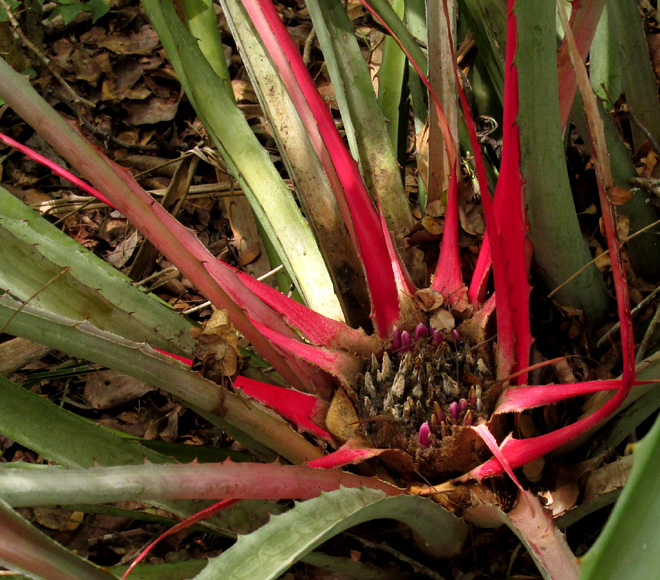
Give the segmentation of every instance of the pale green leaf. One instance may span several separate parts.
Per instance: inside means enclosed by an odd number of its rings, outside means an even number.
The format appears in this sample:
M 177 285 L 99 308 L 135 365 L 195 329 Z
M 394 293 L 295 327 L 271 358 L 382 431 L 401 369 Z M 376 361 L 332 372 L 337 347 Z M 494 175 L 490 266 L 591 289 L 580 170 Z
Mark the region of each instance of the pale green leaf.
M 450 557 L 458 554 L 467 535 L 467 526 L 458 518 L 433 502 L 417 496 L 402 496 L 387 498 L 383 492 L 367 489 L 350 489 L 342 488 L 305 502 L 297 504 L 295 508 L 284 514 L 273 517 L 269 523 L 250 535 L 240 537 L 236 544 L 220 556 L 210 561 L 208 566 L 197 576 L 195 580 L 210 580 L 220 578 L 224 580 L 266 580 L 276 578 L 303 556 L 333 536 L 353 526 L 374 519 L 394 519 L 409 525 L 418 535 L 423 546 L 437 557 Z

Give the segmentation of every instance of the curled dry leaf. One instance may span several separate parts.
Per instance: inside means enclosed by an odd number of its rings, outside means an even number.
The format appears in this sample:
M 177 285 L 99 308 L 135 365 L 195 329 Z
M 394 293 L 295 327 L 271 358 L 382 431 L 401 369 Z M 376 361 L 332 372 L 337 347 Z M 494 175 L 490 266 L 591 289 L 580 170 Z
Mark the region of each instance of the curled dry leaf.
M 149 55 L 157 48 L 160 43 L 158 36 L 154 28 L 149 25 L 145 24 L 137 31 L 126 34 L 119 34 L 115 33 L 106 36 L 98 41 L 98 46 L 109 50 L 120 55 L 136 54 L 141 55 Z
M 436 329 L 444 332 L 448 332 L 452 330 L 455 326 L 455 320 L 452 314 L 448 311 L 442 308 L 439 308 L 432 313 L 429 319 L 430 325 Z
M 623 487 L 627 481 L 632 468 L 634 456 L 630 454 L 591 472 L 586 476 L 583 486 L 583 498 L 585 502 L 592 500 Z
M 191 328 L 191 336 L 196 340 L 195 357 L 202 362 L 204 374 L 209 378 L 217 381 L 224 376 L 229 377 L 236 374 L 238 365 L 238 337 L 236 331 L 230 322 L 227 311 L 220 309 L 213 308 L 213 315 L 199 328 Z
M 241 79 L 233 79 L 231 82 L 232 88 L 236 101 L 240 103 L 256 103 L 257 99 L 256 94 L 251 83 L 249 81 Z
M 600 271 L 609 271 L 611 267 L 611 261 L 608 253 L 604 251 L 600 246 L 596 250 L 596 258 L 595 263 L 597 267 Z
M 617 238 L 622 242 L 626 240 L 628 236 L 629 230 L 629 219 L 625 216 L 620 215 L 616 215 L 616 222 L 615 222 Z M 602 216 L 599 221 L 599 225 L 601 233 L 605 234 Z
M 630 226 L 630 221 L 628 217 L 621 215 L 617 215 L 616 224 L 617 236 L 620 241 L 625 241 L 628 237 Z
M 130 228 L 130 227 L 126 219 L 122 217 L 123 218 L 111 218 L 103 222 L 99 228 L 98 237 L 104 240 L 112 247 L 116 247 L 119 242 L 125 239 Z
M 423 227 L 433 235 L 441 235 L 444 230 L 443 223 L 432 217 L 427 215 L 423 217 L 421 222 Z
M 83 394 L 83 398 L 93 409 L 102 410 L 112 409 L 139 398 L 153 390 L 153 387 L 122 372 L 113 370 L 105 370 L 88 375 Z
M 112 72 L 112 68 L 108 53 L 104 52 L 95 56 L 92 55 L 82 47 L 75 49 L 71 58 L 74 68 L 76 79 L 88 82 L 92 87 L 96 87 L 103 74 L 108 74 Z
M 427 215 L 435 218 L 439 218 L 444 216 L 446 212 L 446 207 L 442 200 L 434 200 L 427 204 L 425 211 Z
M 131 234 L 118 244 L 116 248 L 106 256 L 107 262 L 119 269 L 120 269 L 126 264 L 133 254 L 137 246 L 139 239 L 138 231 L 134 230 L 132 234 Z
M 607 189 L 606 194 L 609 201 L 614 205 L 621 205 L 627 202 L 632 196 L 631 190 L 625 187 L 619 186 L 612 186 Z
M 459 206 L 459 219 L 462 227 L 468 234 L 476 236 L 484 236 L 486 229 L 483 214 L 479 206 L 474 203 L 468 203 L 463 206 Z
M 171 121 L 176 115 L 180 101 L 181 93 L 171 98 L 165 98 L 153 97 L 145 103 L 139 102 L 133 102 L 127 103 L 124 107 L 128 115 L 128 119 L 132 124 L 137 125 L 152 124 L 165 121 Z
M 51 530 L 65 532 L 73 531 L 77 529 L 83 521 L 85 514 L 79 511 L 75 511 L 71 512 L 67 511 L 63 512 L 61 509 L 40 507 L 34 509 L 34 518 L 39 524 Z
M 415 294 L 415 302 L 423 311 L 428 312 L 435 310 L 443 305 L 444 299 L 440 293 L 430 287 L 428 288 L 420 289 Z
M 571 481 L 566 484 L 561 486 L 554 490 L 539 493 L 540 496 L 545 499 L 545 507 L 552 512 L 553 517 L 557 517 L 565 513 L 576 505 L 579 494 L 579 487 L 576 481 Z
M 326 426 L 329 432 L 339 440 L 344 441 L 356 438 L 359 420 L 352 402 L 343 389 L 339 388 L 335 394 L 330 405 L 326 418 Z

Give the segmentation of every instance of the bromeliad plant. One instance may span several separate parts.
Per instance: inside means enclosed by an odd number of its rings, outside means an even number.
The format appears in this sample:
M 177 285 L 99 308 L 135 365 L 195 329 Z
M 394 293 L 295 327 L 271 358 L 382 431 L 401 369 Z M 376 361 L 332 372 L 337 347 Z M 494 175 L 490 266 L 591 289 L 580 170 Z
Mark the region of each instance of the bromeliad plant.
M 464 284 L 459 246 L 459 149 L 436 94 L 423 73 L 425 57 L 384 2 L 363 4 L 398 43 L 427 87 L 444 145 L 447 186 L 441 252 L 428 287 L 418 288 L 413 280 L 419 270 L 412 255 L 401 256 L 401 232 L 388 229 L 406 220 L 381 185 L 382 172 L 366 168 L 377 163 L 365 153 L 357 164 L 270 0 L 222 2 L 238 40 L 255 51 L 261 50 L 286 93 L 282 97 L 306 136 L 304 155 L 324 181 L 321 187 L 332 193 L 341 223 L 333 234 L 350 240 L 349 250 L 363 267 L 374 333 L 346 325 L 340 305 L 350 302 L 352 288 L 342 292 L 335 261 L 323 239 L 317 240 L 331 273 L 318 266 L 323 263 L 302 220 L 288 222 L 297 210 L 289 197 L 268 198 L 282 193 L 277 174 L 253 158 L 265 154 L 250 141 L 236 146 L 231 139 L 250 131 L 223 85 L 221 65 L 213 69 L 169 2 L 142 2 L 210 136 L 253 204 L 256 213 L 310 308 L 214 258 L 195 237 L 140 188 L 131 175 L 97 151 L 39 98 L 26 81 L 0 60 L 0 96 L 97 189 L 85 189 L 123 214 L 217 307 L 227 311 L 233 324 L 287 384 L 286 388 L 238 376 L 233 391 L 214 387 L 164 355 L 142 346 L 130 362 L 122 359 L 134 343 L 94 328 L 81 327 L 87 334 L 87 350 L 70 339 L 65 348 L 53 334 L 53 346 L 116 368 L 124 368 L 175 394 L 228 427 L 230 434 L 263 457 L 274 453 L 296 465 L 157 466 L 93 469 L 104 487 L 135 478 L 153 490 L 141 499 L 311 499 L 322 491 L 339 490 L 303 504 L 238 543 L 198 577 L 210 577 L 214 570 L 238 570 L 257 541 L 274 541 L 304 517 L 314 518 L 332 506 L 337 516 L 289 541 L 285 557 L 250 573 L 250 578 L 271 578 L 283 570 L 291 557 L 300 557 L 337 531 L 374 517 L 394 517 L 413 525 L 428 545 L 439 524 L 450 531 L 450 541 L 431 553 L 455 556 L 466 534 L 461 521 L 419 497 L 402 496 L 404 486 L 428 496 L 442 490 L 443 486 L 418 486 L 420 476 L 436 485 L 455 477 L 467 482 L 507 473 L 517 482 L 513 470 L 574 439 L 616 411 L 636 382 L 630 308 L 609 191 L 613 184 L 602 125 L 583 67 L 588 46 L 576 46 L 568 22 L 561 57 L 574 63 L 564 74 L 577 77 L 587 119 L 621 326 L 623 376 L 617 379 L 559 385 L 527 386 L 532 338 L 530 329 L 528 266 L 530 259 L 519 124 L 518 29 L 518 5 L 508 1 L 504 77 L 501 165 L 492 200 L 480 145 L 457 67 L 451 66 L 464 115 L 486 227 L 486 236 L 469 285 Z M 515 515 L 502 516 L 526 542 L 547 578 L 576 578 L 576 563 L 556 532 L 535 538 L 533 527 L 554 526 L 535 499 L 521 488 Z M 504 415 L 607 389 L 615 395 L 590 416 L 549 433 L 524 439 L 510 436 Z M 71 327 L 72 322 L 49 317 L 4 295 L 1 301 L 5 331 L 33 338 L 26 316 L 39 316 L 45 323 Z M 335 469 L 378 457 L 398 486 Z M 30 479 L 56 504 L 67 503 L 77 497 L 58 495 L 63 486 L 49 472 Z M 0 482 L 0 493 L 12 505 L 31 505 L 23 494 L 8 491 L 29 480 L 7 473 Z M 244 397 L 262 402 L 310 436 L 306 439 Z M 207 8 L 184 2 L 187 24 L 192 31 Z M 293 144 L 282 141 L 292 169 L 303 182 L 302 160 L 291 157 Z M 124 495 L 102 494 L 88 500 L 100 502 L 138 496 L 134 487 Z M 336 3 L 308 3 L 318 19 Z M 68 486 L 84 485 L 81 473 L 64 471 Z M 323 220 L 306 199 L 303 203 L 315 228 Z M 2 140 L 40 161 L 45 161 L 5 136 Z M 223 104 L 220 115 L 210 105 L 212 96 Z M 577 30 L 580 11 L 576 6 L 572 22 Z M 429 198 L 440 197 L 429 180 Z M 171 384 L 176 374 L 188 388 Z M 370 176 L 371 194 L 360 170 Z M 496 334 L 488 322 L 495 312 Z M 341 297 L 332 297 L 333 280 Z M 25 561 L 13 565 L 29 569 Z

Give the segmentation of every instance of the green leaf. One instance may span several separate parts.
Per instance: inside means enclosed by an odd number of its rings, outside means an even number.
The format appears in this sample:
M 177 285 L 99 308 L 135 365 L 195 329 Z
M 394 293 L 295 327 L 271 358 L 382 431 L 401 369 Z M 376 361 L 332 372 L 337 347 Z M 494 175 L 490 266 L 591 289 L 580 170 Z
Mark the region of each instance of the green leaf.
M 402 44 L 406 50 L 424 73 L 428 71 L 428 63 L 426 55 L 408 29 L 397 15 L 388 0 L 369 0 L 369 4 L 392 31 Z
M 165 454 L 160 454 L 138 440 L 127 438 L 76 415 L 40 396 L 25 389 L 0 376 L 0 433 L 46 458 L 69 468 L 84 468 L 99 465 L 113 466 L 120 465 L 141 465 L 147 460 L 152 464 L 171 463 L 172 459 L 166 455 L 170 450 L 166 447 L 160 446 Z M 272 512 L 280 508 L 268 502 L 245 501 L 217 515 L 204 523 L 223 534 L 250 531 L 267 520 L 266 510 Z M 149 502 L 181 517 L 188 517 L 208 506 L 209 502 L 193 500 L 163 500 Z M 23 469 L 18 465 L 4 463 L 3 470 L 11 465 L 13 469 Z M 30 466 L 40 471 L 43 466 Z
M 6 0 L 7 4 L 11 9 L 13 11 L 20 7 L 21 3 L 21 0 Z M 4 22 L 8 21 L 8 17 L 7 13 L 4 8 L 0 6 L 0 22 Z
M 534 258 L 540 267 L 546 288 L 550 291 L 566 280 L 592 259 L 583 236 L 576 215 L 565 159 L 559 110 L 555 14 L 556 4 L 547 2 L 517 2 L 515 11 L 518 21 L 518 43 L 516 61 L 520 82 L 519 88 L 520 100 L 518 121 L 521 145 L 521 170 L 524 178 L 530 226 L 529 237 L 534 247 Z M 560 303 L 583 310 L 593 325 L 604 318 L 608 308 L 609 296 L 599 271 L 593 264 L 556 294 Z M 524 83 L 524 79 L 535 79 Z
M 0 433 L 38 453 L 48 459 L 70 467 L 90 467 L 94 465 L 142 464 L 145 459 L 155 463 L 171 461 L 169 459 L 141 445 L 139 441 L 127 439 L 118 436 L 111 431 L 72 413 L 54 404 L 47 399 L 23 388 L 0 376 Z
M 222 0 L 223 11 L 241 53 L 242 59 L 261 105 L 268 118 L 288 172 L 295 180 L 297 196 L 304 210 L 336 287 L 342 291 L 340 297 L 344 311 L 352 323 L 359 325 L 366 322 L 356 316 L 363 313 L 359 306 L 369 301 L 362 267 L 342 219 L 338 203 L 319 157 L 312 153 L 314 149 L 308 133 L 294 106 L 281 78 L 267 54 L 241 1 L 235 0 Z
M 200 117 L 209 135 L 225 160 L 249 201 L 258 220 L 277 249 L 278 254 L 310 307 L 333 318 L 341 319 L 343 315 L 323 259 L 309 228 L 287 187 L 225 87 L 222 79 L 217 76 L 201 52 L 196 40 L 184 27 L 170 1 L 143 0 L 143 5 L 193 106 Z
M 84 9 L 82 5 L 78 3 L 74 4 L 69 4 L 62 1 L 55 9 L 51 14 L 49 18 L 52 19 L 58 16 L 61 16 L 65 24 L 71 23 L 78 15 L 84 11 Z
M 218 500 L 225 499 L 245 500 L 276 499 L 308 499 L 317 497 L 322 490 L 330 491 L 341 487 L 378 489 L 390 495 L 400 494 L 401 490 L 377 479 L 364 477 L 332 469 L 316 469 L 305 465 L 295 466 L 276 463 L 240 463 L 204 464 L 195 462 L 190 464 L 146 464 L 80 469 L 64 469 L 49 466 L 44 469 L 19 469 L 0 466 L 0 495 L 13 507 L 26 507 L 50 505 L 68 505 L 82 503 L 104 503 L 128 500 L 151 501 L 186 499 Z
M 658 534 L 658 523 L 660 519 L 660 463 L 657 459 L 660 455 L 660 419 L 657 419 L 651 431 L 638 443 L 634 446 L 634 463 L 628 482 L 624 488 L 604 529 L 593 546 L 581 560 L 580 580 L 646 580 L 658 577 L 658 553 L 660 553 L 660 534 Z
M 65 24 L 68 24 L 82 12 L 92 12 L 92 22 L 94 23 L 103 16 L 108 13 L 110 6 L 108 0 L 89 0 L 86 2 L 78 2 L 75 0 L 58 0 L 58 5 L 48 18 L 50 20 L 61 14 L 61 16 Z
M 608 0 L 606 5 L 609 15 L 610 32 L 614 41 L 616 62 L 613 66 L 620 70 L 627 105 L 631 112 L 656 142 L 660 141 L 660 103 L 658 99 L 658 83 L 648 56 L 648 45 L 646 41 L 642 15 L 636 3 L 619 0 Z M 636 152 L 647 138 L 631 123 L 633 127 L 633 138 Z M 620 95 L 609 91 L 609 97 L 616 101 Z
M 0 297 L 0 326 L 5 332 L 62 350 L 74 356 L 87 359 L 124 372 L 149 384 L 159 387 L 184 401 L 194 410 L 251 448 L 262 454 L 269 455 L 266 445 L 292 461 L 300 463 L 320 456 L 323 452 L 291 429 L 286 422 L 270 414 L 260 406 L 246 404 L 241 397 L 204 378 L 171 358 L 156 351 L 144 344 L 137 343 L 98 329 L 85 321 L 81 322 L 52 314 L 29 305 L 22 304 L 5 295 Z
M 42 578 L 52 580 L 113 580 L 113 576 L 106 571 L 77 556 L 38 530 L 22 517 L 13 511 L 5 502 L 0 499 L 0 563 L 15 570 L 28 573 L 32 578 Z
M 195 579 L 200 580 L 210 580 L 218 578 L 225 580 L 266 580 L 276 578 L 303 556 L 333 536 L 353 526 L 374 519 L 394 519 L 409 525 L 418 536 L 423 547 L 432 551 L 435 557 L 451 557 L 459 553 L 467 534 L 467 526 L 458 518 L 437 504 L 417 496 L 401 496 L 387 499 L 383 492 L 367 489 L 343 489 L 323 494 L 319 497 L 296 505 L 294 509 L 275 517 L 266 525 L 249 535 L 240 537 L 236 544 L 220 556 L 211 560 L 208 565 Z
M 461 16 L 465 17 L 477 45 L 482 61 L 501 104 L 503 100 L 504 74 L 504 58 L 500 48 L 504 49 L 504 41 L 506 33 L 506 16 L 495 1 L 471 0 L 461 0 L 459 4 L 461 11 Z
M 616 101 L 623 92 L 623 75 L 618 53 L 614 28 L 606 6 L 597 27 L 590 51 L 590 58 L 589 75 L 594 92 L 602 99 L 608 102 L 608 108 L 614 107 L 614 103 L 609 100 Z
M 108 0 L 90 0 L 84 4 L 86 10 L 92 12 L 92 23 L 94 23 L 100 18 L 109 12 L 110 6 Z
M 398 113 L 402 92 L 405 57 L 393 38 L 388 37 L 379 74 L 379 97 L 375 95 L 369 69 L 355 37 L 354 25 L 347 16 L 342 0 L 308 0 L 307 6 L 325 58 L 325 62 L 332 82 L 353 157 L 358 159 L 365 183 L 372 196 L 377 193 L 388 226 L 393 235 L 395 244 L 414 279 L 419 282 L 423 280 L 426 271 L 421 262 L 421 253 L 409 248 L 404 236 L 415 226 L 401 177 L 401 171 L 388 129 L 397 134 L 399 130 Z M 381 111 L 382 101 L 381 96 L 389 91 L 389 109 Z
M 3 249 L 3 266 L 0 270 L 0 288 L 8 290 L 16 297 L 47 310 L 78 320 L 88 320 L 97 327 L 137 342 L 145 342 L 155 347 L 175 354 L 191 356 L 194 344 L 189 332 L 192 325 L 182 315 L 137 289 L 128 278 L 63 233 L 0 186 L 0 243 Z

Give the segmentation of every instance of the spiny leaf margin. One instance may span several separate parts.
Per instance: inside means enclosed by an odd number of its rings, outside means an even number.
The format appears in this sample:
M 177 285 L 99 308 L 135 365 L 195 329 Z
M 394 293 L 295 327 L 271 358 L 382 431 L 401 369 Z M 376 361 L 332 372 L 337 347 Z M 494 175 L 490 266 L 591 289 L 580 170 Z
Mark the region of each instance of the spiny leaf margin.
M 210 562 L 194 580 L 208 580 L 219 578 L 226 580 L 267 580 L 276 578 L 304 555 L 335 535 L 355 525 L 374 519 L 396 519 L 410 525 L 419 535 L 428 548 L 434 547 L 436 557 L 450 557 L 459 553 L 467 534 L 467 525 L 440 506 L 417 496 L 400 496 L 396 498 L 387 498 L 383 492 L 367 489 L 349 489 L 343 488 L 302 503 L 284 514 L 275 517 L 266 525 L 249 535 L 240 537 L 234 546 Z

